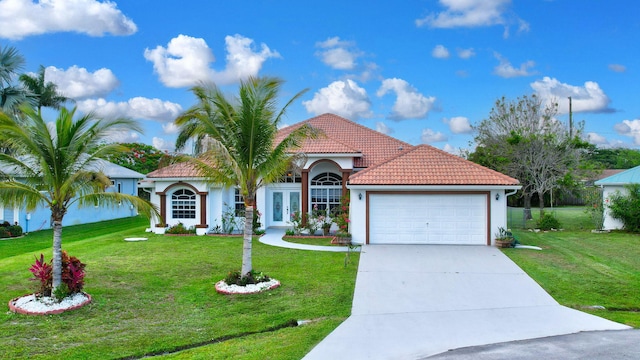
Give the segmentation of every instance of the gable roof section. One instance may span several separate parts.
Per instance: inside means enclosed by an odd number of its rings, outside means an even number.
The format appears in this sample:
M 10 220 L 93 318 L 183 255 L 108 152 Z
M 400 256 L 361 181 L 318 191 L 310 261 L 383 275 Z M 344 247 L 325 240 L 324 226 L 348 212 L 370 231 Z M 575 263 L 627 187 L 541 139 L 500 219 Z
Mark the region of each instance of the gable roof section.
M 179 178 L 198 177 L 198 172 L 194 165 L 186 162 L 183 162 L 170 165 L 156 170 L 151 172 L 146 175 L 147 178 Z
M 506 175 L 451 154 L 428 145 L 419 145 L 404 151 L 400 154 L 377 165 L 353 174 L 349 179 L 349 184 L 354 185 L 505 185 L 509 186 L 518 185 L 519 181 Z
M 398 154 L 404 150 L 412 147 L 412 145 L 399 140 L 334 114 L 323 114 L 281 129 L 280 129 L 276 137 L 277 144 L 292 131 L 306 124 L 323 131 L 325 135 L 318 138 L 305 140 L 300 151 L 308 154 L 313 153 L 353 153 L 362 155 L 354 160 L 354 167 L 359 168 L 364 168 L 374 165 Z
M 638 166 L 627 170 L 605 178 L 597 181 L 593 184 L 598 185 L 621 185 L 635 183 L 640 183 L 640 166 Z

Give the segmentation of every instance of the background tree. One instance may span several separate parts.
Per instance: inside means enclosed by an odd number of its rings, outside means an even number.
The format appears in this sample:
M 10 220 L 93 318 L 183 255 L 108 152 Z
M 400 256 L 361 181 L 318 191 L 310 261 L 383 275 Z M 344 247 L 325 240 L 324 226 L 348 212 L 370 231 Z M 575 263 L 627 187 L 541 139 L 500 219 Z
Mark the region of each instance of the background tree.
M 311 128 L 303 126 L 294 131 L 279 143 L 275 145 L 275 138 L 284 113 L 288 106 L 301 96 L 305 91 L 298 92 L 279 111 L 276 106 L 278 93 L 283 80 L 275 78 L 250 78 L 240 83 L 239 96 L 235 98 L 228 98 L 216 86 L 197 86 L 192 89 L 198 100 L 198 104 L 188 110 L 176 119 L 176 124 L 181 127 L 176 145 L 178 149 L 182 148 L 188 139 L 206 140 L 206 146 L 201 148 L 202 153 L 190 160 L 208 181 L 213 183 L 239 187 L 245 206 L 245 219 L 241 275 L 245 276 L 252 271 L 252 225 L 256 192 L 259 187 L 278 180 L 296 158 L 292 151 L 300 146 L 303 139 L 311 133 Z
M 26 91 L 21 87 L 15 85 L 14 80 L 18 77 L 18 73 L 22 70 L 26 62 L 23 56 L 19 54 L 16 48 L 7 46 L 3 48 L 0 45 L 0 109 L 6 113 L 15 113 L 19 105 L 26 100 Z
M 597 148 L 591 153 L 590 160 L 600 165 L 601 168 L 606 169 L 629 169 L 640 165 L 640 150 L 636 149 L 620 148 Z
M 555 118 L 557 111 L 557 104 L 544 105 L 536 95 L 519 97 L 513 101 L 503 97 L 497 100 L 488 117 L 475 127 L 477 148 L 468 159 L 516 178 L 521 182 L 526 219 L 531 219 L 531 197 L 537 193 L 540 199 L 540 213 L 544 213 L 544 195 L 564 182 L 567 182 L 578 173 L 586 144 L 579 140 L 583 128 L 579 124 L 571 135 L 566 126 Z
M 56 84 L 45 81 L 45 67 L 41 65 L 37 74 L 32 75 L 28 74 L 24 74 L 20 75 L 19 79 L 27 92 L 27 97 L 33 98 L 33 102 L 39 113 L 41 113 L 41 107 L 49 107 L 58 110 L 66 102 L 71 100 L 58 92 Z
M 24 104 L 20 109 L 24 115 L 19 121 L 0 112 L 0 140 L 4 141 L 12 150 L 11 154 L 0 154 L 0 169 L 12 169 L 11 174 L 20 174 L 21 182 L 16 181 L 3 173 L 5 180 L 0 183 L 0 201 L 6 206 L 26 206 L 28 212 L 39 206 L 50 207 L 53 232 L 53 277 L 52 286 L 54 291 L 61 283 L 61 259 L 62 221 L 70 206 L 76 203 L 80 206 L 94 206 L 98 201 L 102 204 L 117 204 L 121 202 L 132 205 L 147 216 L 158 215 L 157 211 L 150 203 L 135 196 L 114 192 L 105 192 L 111 181 L 95 166 L 96 160 L 121 150 L 122 146 L 115 144 L 96 146 L 116 130 L 140 131 L 139 125 L 129 119 L 95 119 L 92 114 L 85 115 L 74 120 L 76 109 L 70 111 L 65 108 L 61 109 L 52 127 L 32 108 Z
M 107 156 L 106 160 L 135 171 L 145 174 L 158 169 L 161 163 L 170 162 L 172 156 L 166 152 L 160 150 L 150 145 L 141 143 L 120 143 L 124 150 L 120 152 Z

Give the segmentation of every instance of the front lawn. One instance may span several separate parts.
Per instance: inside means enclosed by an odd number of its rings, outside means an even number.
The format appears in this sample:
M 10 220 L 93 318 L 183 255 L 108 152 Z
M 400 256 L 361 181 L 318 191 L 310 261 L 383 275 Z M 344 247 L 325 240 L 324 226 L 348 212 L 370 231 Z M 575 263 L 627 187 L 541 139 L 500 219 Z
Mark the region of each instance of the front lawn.
M 0 346 L 3 358 L 48 358 L 101 359 L 134 358 L 197 346 L 167 357 L 236 358 L 257 358 L 300 359 L 350 314 L 359 254 L 352 254 L 350 266 L 344 267 L 344 254 L 293 250 L 268 246 L 254 240 L 254 267 L 283 282 L 280 288 L 264 293 L 246 296 L 225 296 L 215 293 L 213 284 L 224 277 L 227 272 L 240 267 L 242 248 L 242 237 L 168 237 L 143 232 L 148 223 L 143 217 L 68 227 L 63 229 L 63 248 L 87 264 L 86 291 L 93 296 L 93 303 L 78 310 L 52 316 L 25 316 L 4 311 L 0 316 Z M 28 269 L 37 254 L 44 253 L 47 260 L 51 258 L 51 231 L 40 231 L 19 239 L 0 241 L 0 287 L 4 290 L 0 299 L 2 307 L 11 299 L 34 291 L 36 284 L 28 280 L 31 276 Z M 311 325 L 275 329 L 288 324 L 294 320 L 315 320 Z M 125 242 L 124 237 L 149 237 L 145 242 Z
M 579 208 L 571 207 L 554 209 L 556 215 L 561 221 L 565 230 L 536 233 L 524 230 L 514 230 L 514 234 L 521 243 L 542 247 L 542 251 L 515 249 L 507 249 L 503 251 L 561 304 L 634 327 L 640 327 L 640 235 L 621 232 L 594 234 L 589 226 L 589 215 Z M 608 310 L 598 310 L 586 309 L 590 306 L 603 306 Z

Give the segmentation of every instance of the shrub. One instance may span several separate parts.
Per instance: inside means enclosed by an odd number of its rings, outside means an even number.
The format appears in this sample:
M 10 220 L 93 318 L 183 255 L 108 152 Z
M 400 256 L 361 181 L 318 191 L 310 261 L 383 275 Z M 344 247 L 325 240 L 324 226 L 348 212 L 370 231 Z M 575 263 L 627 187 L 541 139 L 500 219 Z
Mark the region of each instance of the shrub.
M 44 296 L 51 296 L 52 280 L 52 266 L 45 261 L 42 253 L 39 260 L 36 256 L 36 262 L 28 270 L 35 276 L 29 280 L 40 282 L 40 287 L 38 293 Z
M 179 222 L 179 223 L 169 228 L 164 232 L 167 234 L 196 234 L 196 230 L 194 226 L 187 228 L 183 223 Z
M 11 237 L 11 233 L 7 230 L 9 228 L 5 227 L 0 227 L 0 238 L 7 238 Z
M 23 232 L 23 230 L 21 226 L 17 225 L 14 225 L 7 227 L 7 229 L 13 238 L 14 237 L 22 236 Z
M 604 219 L 603 196 L 602 190 L 598 188 L 595 188 L 586 193 L 586 200 L 587 208 L 585 211 L 590 215 L 592 222 L 595 227 L 595 230 L 602 230 L 603 228 Z
M 240 214 L 236 214 L 235 208 L 230 207 L 225 203 L 226 210 L 222 214 L 221 220 L 222 224 L 222 229 L 223 233 L 228 234 L 232 234 L 236 229 L 240 229 L 242 226 L 244 213 Z
M 61 257 L 62 259 L 62 284 L 52 294 L 52 269 L 51 262 L 45 262 L 43 253 L 38 260 L 36 256 L 36 262 L 31 266 L 29 270 L 35 276 L 31 280 L 40 281 L 39 296 L 55 296 L 59 301 L 70 295 L 81 292 L 84 286 L 85 269 L 86 265 L 80 261 L 77 257 L 68 255 L 67 251 L 62 251 Z
M 296 235 L 296 232 L 292 229 L 286 229 L 285 234 L 287 236 L 292 236 Z
M 640 184 L 631 184 L 624 187 L 627 191 L 626 195 L 617 192 L 610 197 L 608 206 L 612 217 L 620 220 L 623 224 L 624 229 L 631 232 L 640 232 Z
M 269 277 L 262 272 L 258 272 L 253 270 L 243 276 L 240 275 L 240 271 L 236 270 L 228 273 L 224 280 L 226 284 L 231 285 L 245 286 L 249 284 L 254 284 L 271 281 Z
M 558 229 L 562 226 L 561 225 L 558 219 L 551 214 L 549 213 L 545 213 L 539 220 L 537 225 L 539 229 L 545 230 Z
M 294 235 L 300 235 L 302 231 L 304 228 L 303 224 L 303 220 L 301 211 L 296 211 L 291 214 L 289 223 L 293 226 Z
M 350 196 L 347 191 L 347 194 L 341 197 L 340 206 L 336 210 L 334 214 L 334 221 L 338 227 L 338 233 L 349 234 L 349 216 L 350 200 Z

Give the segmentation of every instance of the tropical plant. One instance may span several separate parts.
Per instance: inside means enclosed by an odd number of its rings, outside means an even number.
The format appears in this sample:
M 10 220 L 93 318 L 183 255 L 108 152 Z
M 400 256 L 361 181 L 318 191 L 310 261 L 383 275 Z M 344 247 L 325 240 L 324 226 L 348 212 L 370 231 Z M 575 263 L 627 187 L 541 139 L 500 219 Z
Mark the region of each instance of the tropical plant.
M 292 153 L 312 131 L 309 126 L 302 126 L 293 131 L 280 141 L 276 143 L 276 136 L 284 114 L 289 105 L 301 96 L 305 91 L 297 93 L 278 111 L 277 107 L 278 93 L 283 81 L 272 77 L 257 78 L 251 77 L 241 82 L 238 97 L 228 98 L 217 86 L 197 86 L 191 89 L 199 103 L 179 116 L 175 121 L 180 130 L 176 143 L 178 149 L 182 148 L 189 139 L 195 139 L 200 154 L 190 160 L 208 181 L 230 187 L 237 186 L 244 200 L 245 210 L 245 222 L 243 236 L 243 250 L 241 274 L 249 274 L 252 269 L 252 225 L 257 189 L 264 185 L 278 180 L 300 156 Z
M 41 113 L 41 107 L 49 107 L 58 110 L 66 102 L 71 100 L 58 92 L 56 84 L 45 81 L 45 67 L 41 65 L 37 74 L 24 74 L 20 75 L 19 80 L 23 84 L 29 98 L 32 98 L 39 113 Z
M 17 75 L 23 68 L 26 62 L 23 56 L 13 47 L 7 46 L 3 48 L 0 46 L 0 110 L 1 110 L 7 113 L 14 113 L 19 105 L 26 100 L 26 91 L 21 87 L 14 85 L 13 80 L 19 75 Z
M 91 113 L 74 119 L 76 109 L 69 110 L 63 107 L 54 122 L 49 123 L 31 107 L 24 105 L 20 107 L 23 115 L 19 121 L 0 112 L 0 140 L 12 150 L 9 154 L 0 153 L 0 169 L 11 169 L 11 174 L 5 174 L 6 180 L 0 182 L 0 201 L 6 206 L 26 206 L 27 211 L 34 211 L 38 206 L 50 208 L 53 233 L 53 274 L 52 285 L 54 290 L 62 283 L 62 221 L 69 208 L 73 205 L 94 207 L 96 203 L 116 205 L 122 203 L 134 206 L 139 212 L 148 216 L 159 216 L 156 208 L 150 203 L 135 196 L 116 192 L 105 192 L 111 183 L 109 178 L 97 168 L 96 162 L 107 155 L 121 150 L 122 146 L 115 144 L 100 147 L 96 146 L 118 130 L 139 130 L 139 126 L 131 119 L 96 119 Z M 19 176 L 21 180 L 17 182 L 12 176 Z

